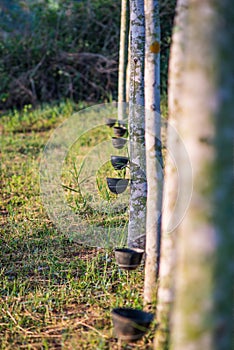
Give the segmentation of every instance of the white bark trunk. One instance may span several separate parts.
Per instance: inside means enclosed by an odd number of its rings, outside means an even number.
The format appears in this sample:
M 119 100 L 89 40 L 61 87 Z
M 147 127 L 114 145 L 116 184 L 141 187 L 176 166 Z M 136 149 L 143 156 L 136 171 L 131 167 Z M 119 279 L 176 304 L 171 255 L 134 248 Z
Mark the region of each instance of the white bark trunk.
M 163 198 L 162 234 L 160 266 L 159 275 L 159 284 L 157 300 L 157 320 L 158 326 L 156 330 L 154 342 L 154 348 L 158 350 L 164 350 L 168 349 L 170 334 L 170 326 L 171 310 L 174 297 L 174 292 L 173 288 L 175 276 L 175 271 L 176 249 L 175 245 L 176 227 L 181 214 L 178 209 L 178 205 L 177 201 L 179 193 L 179 184 L 176 166 L 179 161 L 180 151 L 179 149 L 181 141 L 177 132 L 178 124 L 180 120 L 181 107 L 181 91 L 182 87 L 186 37 L 186 25 L 188 9 L 188 0 L 178 0 L 177 4 L 173 35 L 172 40 L 172 45 L 170 54 L 169 73 L 169 93 L 168 97 L 169 113 L 167 133 L 167 153 L 165 165 L 164 191 Z
M 118 103 L 119 101 L 118 110 L 118 119 L 123 119 L 125 111 L 124 108 L 125 104 L 124 103 L 126 99 L 126 66 L 127 44 L 127 17 L 128 19 L 127 12 L 127 1 L 129 0 L 122 0 L 121 3 L 121 17 L 120 38 L 119 59 L 118 80 Z
M 233 260 L 234 240 L 233 229 L 234 225 L 233 218 L 233 114 L 234 104 L 233 95 L 234 87 L 233 70 L 234 50 L 232 45 L 234 34 L 233 23 L 234 9 L 232 0 L 215 1 L 211 0 L 203 1 L 189 0 L 188 43 L 186 51 L 185 77 L 181 99 L 182 108 L 180 115 L 181 121 L 180 132 L 189 153 L 194 173 L 194 189 L 187 214 L 181 225 L 178 240 L 178 261 L 176 285 L 175 304 L 173 316 L 172 350 L 227 350 L 233 348 L 233 279 L 234 271 Z M 183 175 L 183 190 L 185 194 L 188 189 L 188 179 L 186 171 Z M 183 158 L 178 165 L 184 167 Z
M 126 75 L 126 102 L 129 102 L 130 87 L 130 83 L 131 65 L 131 47 L 130 49 L 131 35 L 130 24 L 129 22 L 129 27 L 128 44 L 128 56 L 127 60 Z
M 144 293 L 144 301 L 145 305 L 152 303 L 156 295 L 156 284 L 160 252 L 161 230 L 162 191 L 163 179 L 161 143 L 161 127 L 160 104 L 160 31 L 159 8 L 159 0 L 145 0 L 144 6 L 146 35 L 145 44 L 145 124 L 146 160 L 147 182 L 147 204 L 146 227 L 146 257 L 145 270 Z
M 145 131 L 144 112 L 144 48 L 145 38 L 144 15 L 144 0 L 131 0 L 130 5 L 131 57 L 130 93 L 130 98 L 129 107 L 130 111 L 129 116 L 130 161 L 131 186 L 130 191 L 130 210 L 128 236 L 128 245 L 131 247 L 138 247 L 142 246 L 141 242 L 141 236 L 145 237 L 146 207 L 146 201 L 147 189 L 145 169 L 145 148 L 144 135 Z

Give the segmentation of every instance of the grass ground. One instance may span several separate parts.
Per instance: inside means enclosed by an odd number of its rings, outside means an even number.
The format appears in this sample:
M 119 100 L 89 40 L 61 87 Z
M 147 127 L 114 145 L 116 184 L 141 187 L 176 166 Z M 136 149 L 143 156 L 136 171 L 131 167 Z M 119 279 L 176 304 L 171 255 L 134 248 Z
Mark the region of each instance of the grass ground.
M 28 106 L 21 114 L 16 111 L 0 117 L 1 149 L 0 180 L 1 184 L 0 207 L 0 349 L 150 349 L 155 324 L 144 338 L 135 344 L 125 344 L 119 345 L 113 335 L 110 312 L 113 307 L 119 306 L 142 307 L 143 273 L 142 267 L 128 274 L 118 269 L 111 250 L 85 247 L 69 240 L 65 234 L 58 232 L 49 219 L 41 202 L 39 184 L 39 163 L 44 146 L 53 130 L 57 126 L 73 112 L 85 106 L 65 102 L 57 106 L 45 107 L 32 112 Z

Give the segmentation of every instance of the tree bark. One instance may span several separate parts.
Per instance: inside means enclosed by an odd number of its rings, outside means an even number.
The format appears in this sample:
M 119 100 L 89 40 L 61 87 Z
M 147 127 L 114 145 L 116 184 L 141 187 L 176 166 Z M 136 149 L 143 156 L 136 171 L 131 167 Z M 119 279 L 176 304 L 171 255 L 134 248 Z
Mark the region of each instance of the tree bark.
M 233 213 L 233 117 L 234 101 L 233 97 L 234 85 L 233 73 L 234 50 L 232 43 L 234 35 L 233 19 L 234 15 L 234 8 L 231 0 L 218 1 L 214 0 L 200 1 L 190 0 L 187 32 L 188 38 L 188 45 L 186 49 L 186 62 L 184 70 L 184 80 L 181 98 L 180 133 L 184 141 L 190 157 L 194 174 L 194 187 L 188 211 L 180 227 L 178 241 L 178 260 L 176 286 L 175 303 L 173 314 L 173 324 L 171 350 L 228 350 L 233 348 L 233 280 L 234 270 L 233 261 L 234 239 L 233 230 L 234 224 Z M 188 188 L 188 178 L 186 170 L 183 174 L 183 190 L 184 196 Z M 179 163 L 179 167 L 184 168 L 184 162 L 182 158 Z
M 129 103 L 130 88 L 130 84 L 131 64 L 131 43 L 130 45 L 131 39 L 131 35 L 130 24 L 129 22 L 129 27 L 128 44 L 128 55 L 127 59 L 126 76 L 126 102 Z
M 145 40 L 145 95 L 145 129 L 146 157 L 147 185 L 147 203 L 146 226 L 146 254 L 145 269 L 144 292 L 144 300 L 145 306 L 151 304 L 155 298 L 156 294 L 156 285 L 158 270 L 158 265 L 160 253 L 161 229 L 162 193 L 163 176 L 162 165 L 161 138 L 160 94 L 160 31 L 159 4 L 159 0 L 145 0 L 144 4 L 146 37 Z
M 145 132 L 144 111 L 144 48 L 145 38 L 144 15 L 144 0 L 130 0 L 130 28 L 131 60 L 130 88 L 129 115 L 129 130 L 130 152 L 130 173 L 131 177 L 130 196 L 130 208 L 128 234 L 128 243 L 129 247 L 140 247 L 144 246 L 144 240 L 142 243 L 142 237 L 145 237 L 146 206 L 147 187 L 145 169 L 145 145 L 144 136 Z
M 128 10 L 127 8 L 128 0 L 122 0 L 121 3 L 121 16 L 120 37 L 119 59 L 118 80 L 118 103 L 119 101 L 118 110 L 118 119 L 123 119 L 124 114 L 125 112 L 124 108 L 125 106 L 124 102 L 126 101 L 126 67 L 127 45 L 127 38 L 128 40 L 127 29 Z
M 154 342 L 154 348 L 158 350 L 167 350 L 169 345 L 170 335 L 170 326 L 172 305 L 174 298 L 174 290 L 173 290 L 175 271 L 176 249 L 176 243 L 175 238 L 177 230 L 178 220 L 182 216 L 178 209 L 178 205 L 177 201 L 179 184 L 176 166 L 179 161 L 180 151 L 180 145 L 181 141 L 177 132 L 181 109 L 181 91 L 182 87 L 186 37 L 186 25 L 188 9 L 188 0 L 178 0 L 177 4 L 172 41 L 172 45 L 170 54 L 169 71 L 168 105 L 169 109 L 168 125 L 167 130 L 167 152 L 165 164 L 164 192 L 163 199 L 162 234 L 159 279 L 159 285 L 157 299 L 157 320 L 158 326 L 156 330 Z

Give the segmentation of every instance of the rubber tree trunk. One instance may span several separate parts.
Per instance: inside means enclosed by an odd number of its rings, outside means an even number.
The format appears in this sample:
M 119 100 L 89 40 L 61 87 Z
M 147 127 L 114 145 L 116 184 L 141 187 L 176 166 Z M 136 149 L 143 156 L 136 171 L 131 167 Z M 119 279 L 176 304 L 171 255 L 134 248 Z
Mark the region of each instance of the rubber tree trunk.
M 170 53 L 169 72 L 168 102 L 169 112 L 167 131 L 167 151 L 165 165 L 165 170 L 163 200 L 162 233 L 160 265 L 159 274 L 159 283 L 157 299 L 157 315 L 156 315 L 158 326 L 156 330 L 154 342 L 154 349 L 161 350 L 167 350 L 169 345 L 171 313 L 174 296 L 175 260 L 176 260 L 176 234 L 178 225 L 183 213 L 179 212 L 178 204 L 179 194 L 179 180 L 176 166 L 179 161 L 181 140 L 178 133 L 178 125 L 180 121 L 181 103 L 181 92 L 183 80 L 186 34 L 186 25 L 188 10 L 188 0 L 178 0 L 176 10 L 176 14 L 172 39 L 172 44 Z
M 233 68 L 234 54 L 233 40 L 234 34 L 233 20 L 234 16 L 234 9 L 232 0 L 215 1 L 213 0 L 201 1 L 190 0 L 187 32 L 188 38 L 188 44 L 186 51 L 185 77 L 182 91 L 181 102 L 182 108 L 180 114 L 181 121 L 180 132 L 189 153 L 194 173 L 194 187 L 190 205 L 187 213 L 181 225 L 178 240 L 178 260 L 175 301 L 173 316 L 172 343 L 170 349 L 177 350 L 223 350 L 233 349 L 233 294 L 234 266 L 233 253 L 234 249 L 233 220 L 233 144 L 234 74 Z M 186 172 L 183 172 L 183 188 L 184 194 L 188 189 L 188 180 Z M 183 158 L 178 165 L 183 168 Z
M 130 23 L 131 69 L 130 79 L 129 124 L 130 156 L 130 173 L 131 177 L 130 198 L 130 208 L 128 234 L 128 243 L 129 247 L 140 247 L 144 246 L 146 215 L 146 205 L 147 187 L 145 169 L 145 145 L 144 136 L 145 132 L 144 109 L 144 55 L 145 35 L 144 12 L 144 0 L 130 0 Z
M 131 43 L 130 45 L 131 39 L 131 35 L 130 24 L 129 22 L 129 27 L 128 44 L 128 55 L 127 59 L 126 76 L 126 102 L 129 103 L 130 85 L 131 64 Z
M 158 265 L 160 254 L 161 228 L 162 195 L 163 181 L 161 142 L 161 127 L 160 104 L 160 31 L 159 8 L 159 0 L 145 0 L 144 4 L 145 18 L 145 65 L 144 69 L 145 75 L 145 131 L 146 155 L 147 189 L 147 199 L 146 230 L 146 254 L 145 269 L 144 292 L 144 300 L 145 306 L 152 303 L 156 295 L 156 285 L 158 270 Z
M 124 108 L 125 106 L 124 102 L 126 102 L 126 67 L 127 55 L 128 29 L 128 24 L 127 26 L 128 20 L 128 0 L 122 0 L 121 3 L 121 16 L 120 37 L 119 59 L 118 80 L 118 103 L 119 101 L 118 110 L 118 119 L 123 119 L 125 112 Z

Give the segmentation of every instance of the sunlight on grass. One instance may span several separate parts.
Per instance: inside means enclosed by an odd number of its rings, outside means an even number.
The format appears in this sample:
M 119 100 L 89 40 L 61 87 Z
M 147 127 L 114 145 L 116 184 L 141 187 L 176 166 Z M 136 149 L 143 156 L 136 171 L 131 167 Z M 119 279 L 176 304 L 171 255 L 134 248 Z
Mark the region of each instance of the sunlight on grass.
M 118 306 L 142 308 L 143 267 L 129 273 L 119 270 L 112 250 L 85 247 L 71 240 L 62 232 L 58 232 L 48 218 L 40 200 L 39 177 L 39 163 L 41 154 L 52 130 L 71 114 L 84 106 L 83 103 L 77 106 L 70 102 L 64 102 L 57 106 L 46 106 L 33 111 L 29 105 L 22 113 L 16 111 L 0 117 L 3 132 L 1 140 L 1 160 L 0 175 L 2 191 L 0 197 L 0 238 L 1 246 L 0 269 L 0 348 L 8 349 L 118 349 L 118 344 L 112 333 L 110 314 L 111 309 Z M 64 190 L 70 205 L 88 220 L 97 222 L 108 227 L 112 225 L 127 224 L 128 213 L 124 210 L 117 214 L 101 213 L 97 209 L 90 208 L 89 199 L 80 193 L 81 180 L 79 171 L 86 171 L 85 164 L 81 170 L 82 158 L 93 144 L 110 136 L 110 132 L 108 128 L 101 130 L 94 130 L 92 135 L 86 135 L 74 145 L 66 160 L 66 169 L 63 174 Z M 113 169 L 107 161 L 99 170 L 97 177 L 97 187 L 101 198 L 111 202 L 115 197 L 106 187 L 105 178 L 107 174 L 117 177 L 128 175 Z M 150 349 L 153 330 L 135 345 L 122 345 L 122 349 Z M 85 172 L 81 177 L 85 178 Z

